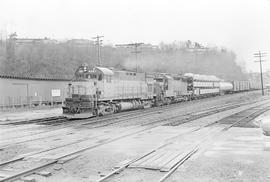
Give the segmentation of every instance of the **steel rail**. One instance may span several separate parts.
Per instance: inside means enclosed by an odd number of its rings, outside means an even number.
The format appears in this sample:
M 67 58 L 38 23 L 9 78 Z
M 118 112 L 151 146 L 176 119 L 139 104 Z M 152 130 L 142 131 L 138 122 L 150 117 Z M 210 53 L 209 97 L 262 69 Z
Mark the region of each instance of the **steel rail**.
M 47 166 L 55 163 L 59 160 L 66 157 L 71 156 L 76 154 L 81 153 L 90 149 L 92 149 L 106 144 L 119 140 L 123 138 L 137 134 L 154 128 L 160 126 L 158 123 L 157 125 L 153 125 L 143 129 L 120 136 L 107 141 L 103 143 L 98 144 L 84 148 L 79 150 L 62 156 L 57 159 L 55 160 L 57 161 L 50 162 L 40 166 L 20 172 L 20 173 L 0 180 L 0 182 L 3 181 L 14 179 L 16 179 L 20 176 L 25 175 L 40 169 Z M 19 158 L 5 162 L 2 164 L 0 165 L 5 165 L 10 163 L 19 161 L 24 159 L 26 157 L 21 157 Z M 172 119 L 176 117 L 177 116 L 172 116 L 174 117 L 162 119 L 165 120 Z M 47 152 L 48 150 L 52 150 L 54 149 L 50 149 L 43 151 L 37 153 Z M 35 154 L 31 154 L 31 156 L 37 155 Z M 168 143 L 167 143 L 163 145 L 168 145 Z M 195 129 L 194 131 L 198 130 L 199 129 Z M 170 122 L 169 120 L 168 123 Z M 76 143 L 75 141 L 74 143 Z M 59 148 L 58 146 L 57 148 Z M 158 148 L 160 148 L 159 146 Z
M 43 165 L 36 167 L 35 168 L 26 170 L 12 176 L 3 179 L 2 178 L 0 182 L 3 181 L 9 180 L 11 179 L 15 179 L 20 176 L 31 173 L 32 172 L 40 169 L 47 166 L 55 163 L 60 159 L 80 153 L 81 153 L 87 150 L 110 143 L 123 138 L 134 135 L 135 134 L 140 133 L 144 131 L 146 131 L 153 128 L 160 126 L 161 125 L 155 125 L 148 127 L 138 131 L 133 132 L 117 137 L 114 138 L 103 143 L 98 144 L 78 150 L 79 151 L 72 152 L 68 154 L 64 155 L 60 157 L 55 161 L 51 162 L 47 164 L 47 163 Z M 166 118 L 167 120 L 171 118 Z M 171 117 L 174 118 L 175 118 L 175 116 Z M 252 108 L 247 109 L 248 110 Z M 254 106 L 257 107 L 259 106 Z M 168 123 L 170 122 L 169 120 Z
M 194 154 L 199 150 L 201 145 L 206 141 L 204 140 L 197 146 L 196 146 L 182 159 L 168 172 L 159 180 L 159 182 L 163 182 L 171 175 L 172 175 L 174 171 L 176 171 L 178 167 L 179 167 L 185 162 Z M 267 107 L 263 107 L 263 108 L 251 113 L 246 116 L 244 116 L 228 126 L 225 127 L 218 133 L 226 131 L 233 127 L 236 124 L 244 120 L 248 120 L 246 121 L 248 122 L 252 120 L 261 114 L 267 111 L 268 110 L 270 110 L 270 106 L 265 106 Z M 245 112 L 261 106 L 255 106 L 257 107 L 250 108 L 246 110 L 245 110 L 241 112 Z M 232 117 L 236 114 L 234 114 L 230 116 Z M 217 122 L 215 122 L 215 124 L 220 124 Z
M 199 150 L 199 146 L 211 135 L 207 135 L 203 141 L 199 144 L 196 144 L 196 146 L 192 147 L 192 149 L 182 159 L 167 173 L 159 180 L 159 182 L 163 182 L 180 166 L 186 161 L 194 154 Z M 172 142 L 168 142 L 168 143 L 163 144 L 147 153 L 142 155 L 137 158 L 133 160 L 132 160 L 121 167 L 115 170 L 103 177 L 96 181 L 98 182 L 102 182 L 123 170 L 133 163 L 146 156 L 154 152 L 160 148 L 167 145 L 171 143 Z M 205 127 L 209 126 L 209 123 L 199 128 L 197 128 L 189 132 L 190 133 L 197 131 Z M 246 111 L 259 107 L 261 107 L 261 105 L 243 110 Z M 267 108 L 268 111 L 270 108 L 269 106 L 262 109 L 266 111 L 266 108 Z M 216 122 L 210 123 L 213 124 L 219 124 L 219 123 L 215 121 Z M 255 113 L 253 113 L 249 115 L 253 115 Z M 243 119 L 242 117 L 239 121 Z M 176 138 L 174 137 L 176 136 L 172 137 L 170 138 Z M 230 126 L 232 127 L 234 124 Z M 224 130 L 222 128 L 222 130 L 220 132 Z M 258 111 L 255 112 L 258 113 Z M 243 117 L 246 118 L 246 117 L 247 116 Z M 242 112 L 244 111 L 239 111 Z M 231 115 L 232 116 L 235 114 Z M 179 134 L 182 135 L 184 134 Z M 261 112 L 260 113 L 261 115 Z
M 222 107 L 227 105 L 234 104 L 234 102 L 227 104 L 222 104 L 214 107 L 210 107 L 197 111 L 186 113 L 182 116 L 192 114 L 199 112 L 205 111 L 210 109 L 214 109 L 218 107 Z M 59 130 L 70 127 L 68 124 L 70 124 L 71 123 L 66 123 L 68 125 L 58 128 L 53 128 L 53 130 L 48 131 L 44 131 L 32 134 L 30 135 L 32 136 L 54 131 Z M 121 122 L 130 121 L 130 119 L 136 119 L 140 117 L 144 117 L 144 115 L 133 114 L 129 114 L 131 115 L 127 118 L 123 117 L 124 118 L 125 118 L 124 120 L 122 119 Z M 110 121 L 112 120 L 114 121 L 108 124 L 107 123 L 100 126 L 97 127 L 99 127 L 108 126 L 106 125 L 114 124 L 119 118 L 120 117 L 111 117 L 113 118 L 109 118 L 105 119 Z M 76 123 L 71 125 L 72 126 L 79 126 L 83 124 L 84 123 L 78 123 L 76 120 Z M 151 115 L 151 117 L 153 113 L 155 113 L 159 114 L 158 111 L 153 111 L 155 112 L 151 112 L 151 114 L 145 114 L 147 115 Z M 102 120 L 97 120 L 99 121 L 94 121 L 93 124 L 96 123 L 102 122 Z M 20 136 L 20 138 L 23 137 L 30 136 L 28 135 L 22 135 L 24 136 Z M 249 104 L 249 102 L 244 102 L 241 104 Z M 163 112 L 165 111 L 160 108 L 159 110 L 163 111 Z M 122 118 L 122 117 L 121 116 L 120 120 Z M 259 102 L 258 100 L 257 102 Z M 111 114 L 110 116 L 112 116 Z

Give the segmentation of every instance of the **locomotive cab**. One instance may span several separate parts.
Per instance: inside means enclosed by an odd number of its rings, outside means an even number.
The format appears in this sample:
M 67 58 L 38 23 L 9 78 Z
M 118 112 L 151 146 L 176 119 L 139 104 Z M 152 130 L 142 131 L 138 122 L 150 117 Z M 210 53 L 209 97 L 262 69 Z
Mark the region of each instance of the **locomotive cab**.
M 98 96 L 97 89 L 97 82 L 102 79 L 102 75 L 98 74 L 96 71 L 92 70 L 87 66 L 80 66 L 76 71 L 74 77 L 68 86 L 68 96 L 65 100 L 65 104 L 63 107 L 63 115 L 70 118 L 87 118 L 93 116 L 95 112 L 95 106 L 98 98 L 96 97 Z
M 63 115 L 69 118 L 87 118 L 93 116 L 100 116 L 130 110 L 151 107 L 153 100 L 153 95 L 152 91 L 153 89 L 154 79 L 142 72 L 138 72 L 130 70 L 118 70 L 102 67 L 95 67 L 91 69 L 87 66 L 80 66 L 77 70 L 73 79 L 69 85 L 68 97 L 65 101 L 65 105 L 63 108 Z
M 156 74 L 155 77 L 155 87 L 154 92 L 156 96 L 155 103 L 157 106 L 160 105 L 165 104 L 169 104 L 172 100 L 171 98 L 174 96 L 173 91 L 173 84 L 172 86 L 173 79 L 172 77 L 164 73 L 160 74 Z

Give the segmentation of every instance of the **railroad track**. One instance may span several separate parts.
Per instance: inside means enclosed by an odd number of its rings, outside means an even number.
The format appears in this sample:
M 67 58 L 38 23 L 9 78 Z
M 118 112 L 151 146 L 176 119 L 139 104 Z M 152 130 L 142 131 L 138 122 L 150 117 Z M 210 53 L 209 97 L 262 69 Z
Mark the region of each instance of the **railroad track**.
M 173 104 L 175 105 L 169 105 L 161 107 L 149 108 L 149 110 L 140 110 L 133 113 L 129 113 L 125 115 L 118 116 L 106 118 L 106 119 L 95 120 L 79 123 L 84 126 L 92 125 L 87 128 L 98 128 L 106 126 L 113 125 L 121 123 L 131 123 L 132 120 L 140 119 L 141 121 L 135 124 L 146 125 L 152 124 L 163 121 L 166 117 L 169 119 L 176 118 L 181 116 L 184 117 L 188 117 L 187 122 L 195 119 L 203 116 L 199 113 L 196 118 L 195 112 L 196 114 L 198 111 L 189 112 L 181 115 L 175 113 L 182 110 L 181 109 L 184 107 L 176 108 L 179 105 Z M 249 104 L 251 102 L 237 103 L 233 102 L 233 103 L 219 105 L 214 107 L 208 107 L 199 111 L 200 112 L 204 112 L 205 116 L 211 114 L 211 112 L 214 113 L 221 112 L 221 111 L 242 106 L 243 105 Z M 160 113 L 166 113 L 166 116 L 160 118 Z M 148 122 L 151 121 L 154 117 L 159 118 L 152 122 Z M 182 123 L 176 121 L 173 125 L 181 124 Z M 205 112 L 208 111 L 210 112 Z
M 125 133 L 124 134 L 111 139 L 105 142 L 98 144 L 82 148 L 76 151 L 68 153 L 64 155 L 62 155 L 55 159 L 46 163 L 28 170 L 17 173 L 11 176 L 7 177 L 0 181 L 3 181 L 15 179 L 20 176 L 22 176 L 33 172 L 34 171 L 35 171 L 56 163 L 60 160 L 67 157 L 72 156 L 97 147 L 114 141 L 119 140 L 126 137 L 140 133 L 151 129 L 161 125 L 160 123 L 161 121 L 159 118 L 158 122 L 153 122 L 155 123 L 150 122 L 146 128 L 135 130 L 131 132 Z M 40 151 L 33 153 L 29 155 L 23 156 L 16 159 L 11 160 L 0 164 L 2 166 L 19 161 L 25 160 L 25 159 L 30 157 L 34 157 L 34 155 L 40 154 L 46 152 L 47 152 L 50 150 L 55 150 L 53 149 L 47 149 L 49 150 Z M 171 116 L 173 117 L 167 118 L 167 117 L 162 120 L 168 120 L 167 123 L 173 122 L 171 120 L 176 118 L 176 116 Z M 60 146 L 57 148 L 62 148 L 68 146 L 66 145 L 64 146 Z M 202 110 L 199 112 L 206 111 L 206 109 L 205 109 L 203 110 Z M 200 113 L 204 115 L 201 116 L 205 116 L 205 113 Z M 74 143 L 78 143 L 80 142 L 76 142 Z M 212 108 L 209 109 L 213 109 L 213 106 Z M 177 116 L 181 116 L 181 113 L 180 115 Z M 84 141 L 79 141 L 82 142 Z M 71 145 L 73 144 L 68 144 Z
M 180 109 L 185 107 L 185 104 L 181 103 L 174 103 L 176 104 L 167 105 L 160 107 L 149 108 L 142 110 L 137 110 L 119 113 L 111 115 L 109 115 L 101 117 L 96 117 L 88 119 L 77 120 L 71 121 L 66 119 L 61 116 L 57 117 L 52 117 L 37 119 L 26 121 L 21 121 L 13 123 L 15 124 L 19 124 L 17 125 L 24 124 L 35 124 L 53 126 L 54 128 L 51 128 L 51 130 L 58 130 L 62 128 L 75 127 L 79 125 L 91 125 L 91 128 L 98 128 L 118 123 L 128 122 L 131 119 L 141 118 L 147 116 L 151 116 L 152 114 L 156 114 L 160 112 L 164 112 L 169 111 L 173 108 L 180 106 L 179 110 Z M 189 103 L 196 103 L 200 101 L 201 100 L 195 100 L 188 102 Z M 33 135 L 45 133 L 48 131 L 41 131 L 43 132 L 38 132 L 33 134 Z M 1 125 L 13 124 L 11 123 L 0 123 L 0 125 L 3 124 Z M 263 98 L 262 100 L 261 98 L 256 101 L 265 100 L 268 98 Z M 211 100 L 215 98 L 206 98 L 207 100 Z M 232 104 L 233 103 L 228 103 L 230 104 L 223 104 L 225 105 L 223 106 Z M 56 128 L 54 127 L 56 126 L 60 126 L 60 128 Z M 226 95 L 222 97 L 226 97 L 229 95 Z M 191 113 L 188 114 L 192 114 L 192 111 Z M 208 109 L 207 107 L 206 110 Z M 64 126 L 62 125 L 65 124 Z
M 156 123 L 161 123 L 167 120 L 169 118 L 171 122 L 163 124 L 165 125 L 169 125 L 173 126 L 185 123 L 199 118 L 205 116 L 216 113 L 221 112 L 228 109 L 232 109 L 236 107 L 240 107 L 242 105 L 249 104 L 249 102 L 245 103 L 235 104 L 226 104 L 214 107 L 210 107 L 199 111 L 200 112 L 192 112 L 185 114 L 181 115 L 174 115 L 168 114 L 164 117 L 160 118 L 160 115 L 153 119 L 153 113 L 148 114 L 144 115 L 130 115 L 129 119 L 127 117 L 114 120 L 115 119 L 112 119 L 105 123 L 101 122 L 94 122 L 98 124 L 98 125 L 91 126 L 91 129 L 96 128 L 102 127 L 118 123 L 125 122 L 129 122 L 133 119 L 137 119 L 141 117 L 142 118 L 148 115 L 151 117 L 149 118 L 145 118 L 143 119 L 147 121 L 146 122 L 142 124 L 140 124 L 144 126 L 149 125 Z M 31 139 L 27 139 L 23 140 L 23 137 L 27 137 L 29 135 L 19 137 L 19 141 L 15 139 L 11 140 L 10 138 L 8 142 L 2 142 L 5 143 L 1 145 L 0 148 L 4 149 L 10 145 L 18 144 L 22 144 L 27 142 L 31 142 L 35 141 L 54 137 L 59 135 L 59 133 L 55 134 L 54 135 L 54 131 L 60 130 L 64 128 L 57 128 L 57 129 L 35 133 L 30 133 L 31 135 Z M 45 134 L 48 133 L 53 133 L 49 135 Z M 68 126 L 63 127 L 67 129 Z M 173 122 L 172 119 L 176 119 Z M 62 133 L 63 136 L 66 133 Z M 37 136 L 42 135 L 39 137 Z M 155 113 L 157 112 L 158 113 L 156 110 Z M 43 137 L 41 136 L 44 135 Z
M 171 121 L 168 123 L 163 124 L 165 125 L 176 126 L 199 118 L 205 116 L 216 113 L 231 109 L 242 106 L 243 105 L 250 104 L 248 103 L 240 103 L 236 104 L 232 103 L 234 104 L 225 104 L 213 107 L 206 108 L 201 110 L 188 113 L 184 114 L 170 114 L 172 113 L 165 114 L 162 118 L 158 113 L 155 118 L 153 114 L 159 112 L 157 111 L 152 112 L 150 113 L 146 113 L 141 115 L 135 114 L 137 115 L 129 115 L 129 117 L 125 117 L 117 118 L 114 117 L 110 119 L 106 120 L 102 122 L 99 120 L 94 122 L 88 129 L 92 129 L 102 127 L 119 123 L 124 122 L 129 122 L 133 119 L 143 118 L 142 121 L 146 120 L 146 122 L 144 122 L 140 125 L 144 126 L 161 123 L 164 122 L 169 119 Z M 40 132 L 36 134 L 30 134 L 32 135 L 30 136 L 35 138 L 23 140 L 22 141 L 22 137 L 26 137 L 29 135 L 25 136 L 21 136 L 19 137 L 19 141 L 16 142 L 16 140 L 10 141 L 6 145 L 5 142 L 1 142 L 5 144 L 0 145 L 0 148 L 5 148 L 12 144 L 12 145 L 16 144 L 20 144 L 33 141 L 40 140 L 46 138 L 54 137 L 59 135 L 59 133 L 53 134 L 51 130 L 50 131 L 46 131 Z M 43 137 L 35 137 L 35 135 L 43 135 L 47 133 L 52 133 L 50 136 L 46 135 Z M 89 125 L 88 121 L 87 123 L 82 123 L 82 125 Z M 93 124 L 97 124 L 98 125 L 93 125 Z M 167 111 L 163 111 L 163 113 L 165 112 Z M 145 117 L 148 116 L 150 117 Z M 64 128 L 59 128 L 62 129 Z
M 153 120 L 153 112 L 149 113 L 147 113 L 144 115 L 139 115 L 137 114 L 133 115 L 129 114 L 130 117 L 126 117 L 126 114 L 124 118 L 117 118 L 113 117 L 112 119 L 107 120 L 106 118 L 105 122 L 101 122 L 98 117 L 97 119 L 99 120 L 91 124 L 96 124 L 98 125 L 93 125 L 89 128 L 95 128 L 102 127 L 118 123 L 125 122 L 129 122 L 133 119 L 143 118 L 148 122 L 146 122 L 141 125 L 148 125 L 164 121 L 166 119 L 177 119 L 177 120 L 166 125 L 170 125 L 174 126 L 177 125 L 194 120 L 201 117 L 211 114 L 217 113 L 223 111 L 227 109 L 231 109 L 236 107 L 240 107 L 242 105 L 249 104 L 249 102 L 245 103 L 233 104 L 226 104 L 214 107 L 204 108 L 206 109 L 201 110 L 198 112 L 191 112 L 186 114 L 180 115 L 176 114 L 176 115 L 167 114 L 164 118 L 163 116 L 161 119 L 159 115 L 157 115 L 158 119 Z M 40 138 L 32 139 L 20 142 L 14 142 L 14 144 L 22 143 L 37 140 L 42 139 L 42 137 L 38 137 Z M 54 132 L 50 130 L 48 131 L 43 131 L 35 134 L 31 133 L 31 136 Z M 69 126 L 65 126 L 65 127 L 57 129 L 54 130 L 59 130 L 67 127 Z M 157 109 L 156 111 L 155 109 L 154 113 L 158 113 Z M 145 116 L 150 116 L 150 118 L 146 118 Z M 20 136 L 20 140 L 22 137 L 26 137 L 24 136 Z M 46 138 L 51 137 L 51 136 L 46 136 Z M 90 123 L 86 123 L 87 125 Z M 160 109 L 162 108 L 157 108 Z M 167 111 L 162 111 L 165 112 Z M 80 122 L 79 125 L 81 124 Z
M 68 123 L 85 122 L 85 125 L 93 123 L 101 122 L 112 119 L 118 119 L 145 113 L 149 112 L 153 112 L 153 113 L 161 111 L 159 110 L 167 111 L 171 109 L 171 108 L 175 108 L 176 106 L 180 106 L 181 108 L 185 107 L 185 103 L 195 104 L 196 103 L 201 101 L 202 99 L 198 100 L 194 100 L 187 102 L 173 103 L 175 104 L 166 105 L 159 107 L 148 108 L 139 110 L 134 110 L 117 113 L 112 115 L 108 115 L 100 117 L 96 117 L 85 119 L 72 120 L 67 120 L 62 116 L 58 116 L 43 118 L 27 120 L 20 121 L 6 122 L 1 122 L 0 125 L 14 125 L 33 124 L 37 123 L 35 124 L 53 125 L 53 126 L 62 124 L 67 122 L 68 121 Z M 211 98 L 203 98 L 203 100 L 213 100 L 214 98 L 209 97 Z M 226 96 L 221 96 L 224 97 L 228 97 L 231 95 L 224 95 Z
M 126 137 L 129 136 L 143 132 L 158 126 L 161 126 L 159 125 L 152 125 L 152 126 L 144 128 L 144 129 L 133 131 L 130 133 L 124 134 L 120 136 L 111 139 L 111 140 L 104 142 L 100 144 L 93 145 L 73 152 L 62 155 L 55 159 L 48 162 L 46 162 L 33 168 L 23 171 L 21 171 L 13 175 L 12 175 L 0 180 L 1 181 L 6 181 L 15 179 L 24 175 L 30 174 L 36 171 L 44 168 L 51 165 L 56 163 L 60 160 L 67 157 L 73 156 L 77 154 L 81 153 L 87 150 L 92 149 L 97 147 Z M 30 157 L 34 157 L 37 154 L 43 153 L 41 152 L 37 152 L 39 153 L 33 154 L 12 160 L 5 163 L 2 163 L 1 166 L 3 166 L 12 163 L 24 160 Z M 44 151 L 43 152 L 47 152 L 48 150 Z M 205 116 L 203 112 L 203 116 Z M 168 123 L 170 122 L 169 120 Z M 190 154 L 192 154 L 191 152 Z
M 201 101 L 199 100 L 192 100 L 194 101 L 176 103 L 168 105 L 164 105 L 159 107 L 155 107 L 143 109 L 127 111 L 122 112 L 110 115 L 106 115 L 101 117 L 96 117 L 85 119 L 73 120 L 75 121 L 69 120 L 69 122 L 54 122 L 56 123 L 52 122 L 54 121 L 42 123 L 45 124 L 49 124 L 53 126 L 61 125 L 63 123 L 73 126 L 74 124 L 77 125 L 77 124 L 85 126 L 88 125 L 92 125 L 92 129 L 93 128 L 97 128 L 110 125 L 115 123 L 124 122 L 125 122 L 130 119 L 135 119 L 153 115 L 154 114 L 158 114 L 162 112 L 165 112 L 170 111 L 173 109 L 179 109 L 179 110 L 185 107 L 185 103 L 196 103 Z M 239 102 L 231 102 L 231 103 L 219 105 L 220 106 L 210 107 L 213 108 L 223 106 L 230 105 L 234 103 L 239 105 Z M 266 100 L 267 98 L 265 99 L 260 99 L 254 102 L 257 102 L 262 100 Z M 195 112 L 190 112 L 186 114 L 191 114 Z M 214 99 L 212 98 L 204 98 L 207 99 Z M 203 110 L 207 110 L 210 108 L 207 108 Z M 94 127 L 93 125 L 97 124 Z M 178 108 L 176 107 L 181 106 Z
M 196 142 L 188 147 L 186 151 L 181 151 L 175 156 L 171 157 L 172 154 L 169 155 L 167 161 L 165 159 L 166 153 L 162 155 L 159 155 L 160 151 L 165 150 L 166 152 L 169 151 L 165 148 L 169 145 L 173 145 L 170 143 L 172 142 L 163 144 L 152 150 L 143 154 L 135 159 L 132 160 L 103 177 L 96 182 L 102 182 L 107 181 L 116 175 L 127 169 L 136 167 L 154 170 L 159 170 L 163 173 L 166 173 L 157 181 L 162 182 L 167 180 L 176 170 L 198 151 L 203 148 L 205 144 L 209 143 L 213 138 L 224 134 L 228 130 L 233 127 L 236 127 L 240 125 L 245 125 L 258 116 L 263 113 L 270 109 L 270 105 L 264 106 L 266 105 L 258 105 L 260 106 L 253 107 L 231 115 L 223 119 L 216 121 L 212 123 L 205 124 L 204 126 L 199 129 L 192 130 L 190 133 L 198 132 L 206 127 L 220 126 L 203 136 L 200 136 L 199 142 Z M 162 164 L 163 167 L 159 165 L 158 162 Z M 163 166 L 166 166 L 167 164 L 167 168 Z
M 110 115 L 106 115 L 101 117 L 95 117 L 83 119 L 68 119 L 63 116 L 57 116 L 42 118 L 26 120 L 7 122 L 1 122 L 0 125 L 15 125 L 34 124 L 54 125 L 58 125 L 63 123 L 67 121 L 69 121 L 69 123 L 84 122 L 85 122 L 85 125 L 95 123 L 101 121 L 105 121 L 113 119 L 125 118 L 126 117 L 140 114 L 149 112 L 153 112 L 153 113 L 162 109 L 165 111 L 175 107 L 179 105 L 181 105 L 184 103 L 173 103 L 175 104 L 166 105 L 159 107 L 155 107 L 143 109 L 126 111 Z M 190 102 L 194 102 L 196 101 L 192 101 Z
M 178 117 L 184 116 L 188 116 L 190 114 L 195 113 L 197 112 L 193 112 L 191 113 L 190 113 L 182 115 L 176 114 L 178 115 L 169 116 L 167 115 L 161 118 L 155 119 L 154 117 L 153 119 L 153 113 L 152 113 L 145 115 L 130 115 L 130 117 L 126 118 L 128 117 L 117 119 L 119 120 L 110 119 L 108 123 L 103 123 L 99 121 L 97 123 L 96 121 L 94 122 L 99 124 L 97 125 L 91 126 L 91 129 L 100 127 L 107 126 L 110 124 L 113 124 L 121 122 L 129 121 L 132 119 L 136 119 L 142 117 L 142 118 L 146 116 L 151 115 L 151 123 L 149 120 L 148 125 L 164 121 L 166 121 L 166 119 L 174 119 Z M 20 136 L 20 138 L 19 142 L 14 142 L 14 140 L 8 144 L 3 145 L 3 144 L 1 146 L 2 150 L 5 146 L 6 147 L 11 144 L 21 144 L 27 142 L 29 142 L 42 139 L 42 138 L 46 138 L 56 136 L 60 134 L 58 133 L 55 135 L 49 135 L 51 136 L 46 135 L 43 137 L 39 137 L 35 139 L 30 139 L 22 141 L 21 142 L 21 138 L 24 136 Z M 213 109 L 214 109 L 225 106 L 223 105 L 216 107 L 212 107 L 201 110 L 198 112 L 202 113 L 202 112 L 210 110 L 209 114 Z M 41 132 L 37 134 L 42 134 L 47 133 L 46 131 L 45 132 Z M 185 119 L 185 122 L 187 122 L 190 120 Z M 145 122 L 143 125 L 147 125 Z M 31 134 L 32 137 L 35 135 Z M 48 131 L 50 133 L 53 131 Z M 147 120 L 150 118 L 146 118 Z M 226 106 L 228 105 L 227 103 Z M 87 125 L 89 124 L 88 122 Z M 6 143 L 4 142 L 3 142 L 2 143 Z M 205 115 L 204 113 L 203 115 Z M 154 122 L 153 120 L 154 119 Z
M 162 177 L 159 181 L 160 182 L 164 182 L 169 176 L 173 174 L 173 172 L 177 170 L 178 166 L 179 167 L 185 162 L 193 155 L 199 150 L 202 145 L 209 140 L 211 140 L 218 135 L 222 135 L 228 130 L 233 127 L 236 127 L 240 125 L 245 125 L 254 119 L 258 116 L 267 111 L 270 110 L 270 106 L 268 105 L 269 106 L 264 106 L 254 107 L 232 115 L 219 121 L 214 123 L 214 124 L 218 125 L 221 124 L 225 124 L 228 126 L 224 126 L 218 133 L 211 136 L 208 135 L 201 143 L 194 146 L 192 148 L 181 160 Z M 227 120 L 228 121 L 229 118 L 229 122 L 224 122 Z
M 18 138 L 26 137 L 29 135 L 33 136 L 48 133 L 50 133 L 54 131 L 61 130 L 65 128 L 83 126 L 83 127 L 94 128 L 98 128 L 119 123 L 129 122 L 133 119 L 137 119 L 144 118 L 147 116 L 149 116 L 148 120 L 152 120 L 152 116 L 157 115 L 162 112 L 163 113 L 167 111 L 171 111 L 174 107 L 174 111 L 177 109 L 181 110 L 184 106 L 177 108 L 175 108 L 179 106 L 176 104 L 172 105 L 162 107 L 154 108 L 131 112 L 132 113 L 120 113 L 103 117 L 96 117 L 91 119 L 90 121 L 86 119 L 84 120 L 78 120 L 69 122 L 65 122 L 64 121 L 65 125 L 61 125 L 64 123 L 56 124 L 52 122 L 54 121 L 52 120 L 48 121 L 54 124 L 52 124 L 47 127 L 47 125 L 45 125 L 47 130 L 45 131 L 39 131 L 35 129 L 35 131 L 31 132 L 27 132 L 27 134 L 25 135 L 17 135 L 13 137 L 9 138 L 9 140 L 15 139 Z M 225 104 L 214 107 L 209 107 L 202 110 L 199 111 L 201 111 L 215 108 L 233 104 L 234 103 L 228 103 L 230 104 Z M 193 112 L 185 113 L 187 114 L 191 114 L 197 112 L 195 111 Z M 42 122 L 42 119 L 40 119 L 39 122 Z M 38 129 L 43 129 L 39 127 Z
M 5 122 L 4 123 L 2 122 L 1 121 L 0 125 L 18 125 L 31 124 L 36 123 L 34 124 L 40 123 L 52 121 L 60 121 L 66 119 L 62 116 L 54 116 L 52 117 L 40 118 L 36 119 L 26 120 L 19 121 Z

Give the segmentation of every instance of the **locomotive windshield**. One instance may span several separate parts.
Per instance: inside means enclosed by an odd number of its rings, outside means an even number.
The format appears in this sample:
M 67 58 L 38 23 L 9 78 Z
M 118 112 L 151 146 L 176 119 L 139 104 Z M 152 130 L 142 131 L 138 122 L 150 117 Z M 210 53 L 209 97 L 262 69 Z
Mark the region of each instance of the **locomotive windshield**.
M 162 78 L 156 78 L 154 79 L 158 82 L 164 82 L 164 79 Z
M 91 69 L 87 66 L 81 66 L 76 70 L 75 75 L 75 80 L 83 81 L 84 80 L 93 79 L 97 79 L 98 77 L 97 73 Z

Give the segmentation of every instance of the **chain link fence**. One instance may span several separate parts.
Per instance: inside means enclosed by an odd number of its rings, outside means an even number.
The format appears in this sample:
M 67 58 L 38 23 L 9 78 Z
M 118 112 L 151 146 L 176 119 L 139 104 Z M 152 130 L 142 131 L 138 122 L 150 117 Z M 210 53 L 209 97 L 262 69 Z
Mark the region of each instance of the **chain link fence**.
M 63 97 L 52 97 L 48 100 L 46 100 L 41 96 L 13 96 L 15 97 L 9 96 L 1 96 L 0 99 L 0 110 L 6 110 L 20 108 L 30 108 L 40 106 L 50 106 L 63 105 L 64 99 Z

